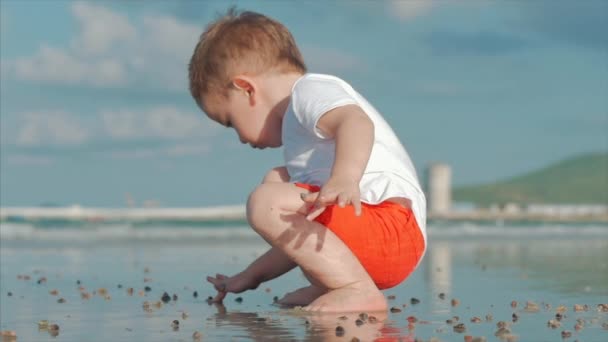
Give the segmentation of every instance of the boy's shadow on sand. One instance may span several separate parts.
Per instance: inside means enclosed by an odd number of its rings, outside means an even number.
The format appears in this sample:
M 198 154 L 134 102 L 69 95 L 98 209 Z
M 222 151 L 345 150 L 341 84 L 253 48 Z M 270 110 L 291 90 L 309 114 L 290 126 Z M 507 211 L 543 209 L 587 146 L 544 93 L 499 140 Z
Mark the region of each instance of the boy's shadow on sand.
M 283 221 L 291 223 L 291 227 L 282 232 L 277 239 L 277 243 L 280 245 L 286 245 L 295 239 L 297 239 L 295 244 L 294 249 L 299 249 L 303 244 L 306 239 L 311 235 L 315 234 L 317 237 L 316 245 L 315 249 L 317 252 L 321 250 L 325 241 L 327 230 L 326 228 L 322 229 L 309 230 L 299 229 L 293 228 L 297 225 L 297 221 L 307 220 L 300 214 L 283 214 L 280 216 Z
M 402 331 L 386 324 L 388 315 L 384 313 L 374 313 L 367 316 L 354 313 L 338 313 L 332 314 L 310 313 L 294 309 L 281 309 L 263 316 L 255 312 L 228 311 L 223 304 L 213 303 L 218 311 L 213 317 L 218 328 L 225 327 L 234 327 L 243 328 L 248 335 L 247 337 L 254 341 L 280 341 L 293 340 L 316 341 L 377 341 L 396 341 L 413 342 L 415 338 L 411 335 L 402 335 Z M 302 337 L 299 327 L 305 327 Z

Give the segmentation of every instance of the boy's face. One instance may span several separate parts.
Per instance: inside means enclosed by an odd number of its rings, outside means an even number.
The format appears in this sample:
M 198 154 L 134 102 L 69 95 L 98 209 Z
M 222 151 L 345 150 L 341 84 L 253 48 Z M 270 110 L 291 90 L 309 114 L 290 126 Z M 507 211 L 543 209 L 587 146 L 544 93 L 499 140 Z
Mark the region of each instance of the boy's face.
M 240 89 L 230 90 L 227 100 L 217 96 L 215 100 L 205 101 L 205 111 L 210 118 L 224 126 L 233 128 L 236 132 L 240 141 L 244 144 L 248 144 L 252 147 L 262 149 L 267 147 L 276 148 L 282 145 L 281 133 L 282 127 L 282 120 L 271 115 L 271 107 L 264 103 L 258 95 L 253 102 L 250 97 L 255 95 L 249 95 L 244 91 Z

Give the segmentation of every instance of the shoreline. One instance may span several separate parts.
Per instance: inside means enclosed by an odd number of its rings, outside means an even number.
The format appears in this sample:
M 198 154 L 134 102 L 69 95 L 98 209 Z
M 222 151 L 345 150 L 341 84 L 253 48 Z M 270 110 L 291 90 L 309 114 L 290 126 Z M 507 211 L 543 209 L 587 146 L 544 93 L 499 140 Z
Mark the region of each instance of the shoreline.
M 114 222 L 152 222 L 175 221 L 197 222 L 220 221 L 246 221 L 246 210 L 245 205 L 239 205 L 204 207 L 178 208 L 102 208 L 84 207 L 77 205 L 63 207 L 0 207 L 0 222 L 22 222 L 46 220 L 51 221 Z M 511 222 L 592 223 L 608 223 L 608 213 L 588 214 L 579 214 L 575 213 L 565 214 L 532 213 L 522 212 L 515 213 L 505 212 L 495 212 L 484 209 L 479 209 L 463 212 L 429 213 L 427 217 L 428 221 L 436 221 Z

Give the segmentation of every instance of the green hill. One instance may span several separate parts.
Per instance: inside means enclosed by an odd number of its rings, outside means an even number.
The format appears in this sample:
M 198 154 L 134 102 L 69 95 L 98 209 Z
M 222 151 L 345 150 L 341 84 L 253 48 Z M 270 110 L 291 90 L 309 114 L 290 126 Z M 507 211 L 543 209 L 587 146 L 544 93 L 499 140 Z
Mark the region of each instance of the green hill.
M 597 153 L 584 155 L 562 161 L 548 167 L 510 179 L 492 184 L 458 187 L 453 190 L 453 199 L 457 202 L 469 202 L 482 206 L 487 206 L 491 204 L 503 204 L 508 202 L 527 203 L 599 204 L 608 204 L 608 153 Z

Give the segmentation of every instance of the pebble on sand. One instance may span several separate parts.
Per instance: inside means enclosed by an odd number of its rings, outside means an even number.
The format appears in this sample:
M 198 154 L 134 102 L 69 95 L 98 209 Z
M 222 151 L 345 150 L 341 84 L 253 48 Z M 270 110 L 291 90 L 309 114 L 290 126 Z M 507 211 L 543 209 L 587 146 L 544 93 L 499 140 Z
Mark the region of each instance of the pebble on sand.
M 198 297 L 198 292 L 196 291 L 193 292 L 193 297 L 196 298 Z
M 368 318 L 368 322 L 372 324 L 377 323 L 378 320 L 377 319 L 375 316 L 369 316 Z
M 177 320 L 173 320 L 171 324 L 171 326 L 174 331 L 179 329 L 179 321 Z
M 345 329 L 341 326 L 337 326 L 335 330 L 335 334 L 337 337 L 341 337 L 344 336 L 345 332 Z
M 474 317 L 473 317 L 469 320 L 473 323 L 481 323 L 482 319 L 476 316 Z
M 515 313 L 513 313 L 512 316 L 512 320 L 513 322 L 517 322 L 519 320 L 519 316 Z
M 414 316 L 409 316 L 408 315 L 407 320 L 410 323 L 414 323 L 418 322 L 418 319 Z
M 37 283 L 40 284 L 45 283 L 47 282 L 47 278 L 46 277 L 42 277 L 38 279 Z
M 64 303 L 67 301 L 63 298 L 59 298 L 57 301 L 57 303 L 61 303 L 59 304 Z
M 173 301 L 177 301 L 178 300 L 178 296 L 175 294 L 174 293 L 172 297 Z
M 403 311 L 399 308 L 397 307 L 391 307 L 390 309 L 391 313 L 399 313 Z
M 168 303 L 171 299 L 171 298 L 167 292 L 164 292 L 161 298 L 161 299 L 164 303 Z
M 390 300 L 395 300 L 396 298 L 396 296 L 394 295 L 391 295 L 387 296 L 387 299 Z
M 511 333 L 510 329 L 509 329 L 505 327 L 502 327 L 498 329 L 494 335 L 499 338 L 503 337 L 507 335 L 510 335 Z
M 130 296 L 132 296 L 134 292 L 134 289 L 131 287 L 127 289 L 127 294 Z
M 16 331 L 10 330 L 5 330 L 0 332 L 0 336 L 2 337 L 2 341 L 15 341 L 17 340 L 17 336 Z
M 199 331 L 195 331 L 192 336 L 192 339 L 195 341 L 200 341 L 202 339 L 202 335 Z
M 147 292 L 150 292 L 151 291 L 151 287 L 147 286 L 143 289 Z
M 420 303 L 420 300 L 416 298 L 412 297 L 410 301 L 412 305 L 415 305 Z
M 458 306 L 460 303 L 461 302 L 457 299 L 455 298 L 451 300 L 451 306 L 454 307 Z
M 487 314 L 485 317 L 485 318 L 487 322 L 491 322 L 493 319 L 493 315 L 491 314 Z
M 243 301 L 243 298 L 241 297 L 237 297 L 236 299 L 235 297 L 235 302 L 240 303 L 244 302 Z
M 357 319 L 355 322 L 356 325 L 359 326 L 363 325 L 364 323 L 364 321 L 360 319 Z
M 183 313 L 182 311 L 182 319 L 185 320 L 187 319 L 189 315 L 188 314 L 188 313 L 184 311 Z
M 557 307 L 556 310 L 557 313 L 565 313 L 567 311 L 567 307 L 565 305 L 561 305 Z
M 360 319 L 364 321 L 366 321 L 368 318 L 368 314 L 366 313 L 360 313 L 359 316 Z
M 464 323 L 461 323 L 454 325 L 453 330 L 457 333 L 462 333 L 466 331 L 466 327 Z
M 563 338 L 568 338 L 572 336 L 572 332 L 568 331 L 569 330 L 565 330 L 561 332 L 562 339 Z
M 57 324 L 52 324 L 48 326 L 48 330 L 51 331 L 59 331 L 60 329 L 59 325 Z
M 438 297 L 443 300 L 444 298 L 445 300 L 445 293 L 441 292 L 443 293 L 439 293 Z
M 11 291 L 8 291 L 7 296 L 11 297 L 13 295 Z
M 600 312 L 608 312 L 608 304 L 598 304 L 597 307 L 597 311 Z

